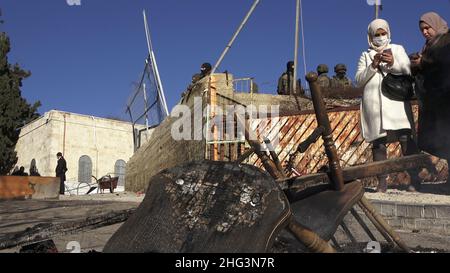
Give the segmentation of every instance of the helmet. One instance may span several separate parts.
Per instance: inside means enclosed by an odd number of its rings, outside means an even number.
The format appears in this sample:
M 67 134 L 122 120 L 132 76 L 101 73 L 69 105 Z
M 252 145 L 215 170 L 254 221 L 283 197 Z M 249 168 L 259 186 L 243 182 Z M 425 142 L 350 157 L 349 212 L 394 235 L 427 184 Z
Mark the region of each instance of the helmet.
M 209 73 L 210 71 L 211 73 L 212 67 L 210 63 L 203 63 L 201 66 L 201 73 L 204 74 L 204 75 Z
M 320 64 L 317 68 L 317 72 L 320 74 L 324 73 L 328 73 L 329 71 L 329 69 L 327 65 L 325 64 Z
M 294 71 L 294 67 L 295 65 L 294 61 L 288 61 L 286 65 L 287 71 L 293 72 Z
M 347 68 L 345 64 L 337 64 L 334 69 L 336 73 L 340 71 L 347 71 Z

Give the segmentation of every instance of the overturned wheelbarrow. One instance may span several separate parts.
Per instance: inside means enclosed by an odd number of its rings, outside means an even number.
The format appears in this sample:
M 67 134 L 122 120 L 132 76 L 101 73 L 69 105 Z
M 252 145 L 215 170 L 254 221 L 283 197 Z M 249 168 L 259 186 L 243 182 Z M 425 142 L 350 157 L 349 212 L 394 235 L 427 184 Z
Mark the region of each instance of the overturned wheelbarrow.
M 316 234 L 296 221 L 292 214 L 289 201 L 274 179 L 256 167 L 234 163 L 203 161 L 187 163 L 164 171 L 151 178 L 145 199 L 136 211 L 119 229 L 106 244 L 104 252 L 122 253 L 144 252 L 197 253 L 257 253 L 269 251 L 276 237 L 282 229 L 287 228 L 308 248 L 318 252 L 334 252 L 333 248 Z M 356 194 L 362 194 L 362 188 Z M 338 223 L 334 226 L 337 230 Z

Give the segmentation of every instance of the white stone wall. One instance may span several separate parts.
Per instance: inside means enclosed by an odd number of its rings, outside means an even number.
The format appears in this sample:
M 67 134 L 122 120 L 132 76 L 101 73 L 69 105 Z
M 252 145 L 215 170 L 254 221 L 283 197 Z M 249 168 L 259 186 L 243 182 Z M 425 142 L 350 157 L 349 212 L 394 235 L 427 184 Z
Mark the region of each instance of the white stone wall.
M 54 168 L 52 172 L 50 162 L 52 158 L 49 149 L 51 142 L 50 136 L 51 134 L 51 122 L 48 120 L 50 112 L 22 128 L 20 136 L 15 148 L 18 158 L 17 167 L 24 166 L 26 172 L 29 172 L 32 159 L 35 159 L 38 170 L 42 176 L 54 176 Z
M 68 181 L 78 181 L 78 164 L 80 157 L 85 155 L 89 156 L 92 162 L 92 174 L 98 178 L 109 173 L 113 173 L 115 164 L 117 160 L 123 160 L 127 162 L 134 152 L 132 127 L 131 123 L 107 119 L 58 111 L 52 110 L 39 119 L 31 123 L 22 129 L 20 139 L 16 146 L 16 150 L 19 158 L 17 166 L 24 166 L 28 173 L 32 158 L 36 159 L 37 167 L 41 175 L 46 176 L 53 176 L 57 162 L 56 153 L 62 152 L 67 162 L 68 171 L 66 175 Z

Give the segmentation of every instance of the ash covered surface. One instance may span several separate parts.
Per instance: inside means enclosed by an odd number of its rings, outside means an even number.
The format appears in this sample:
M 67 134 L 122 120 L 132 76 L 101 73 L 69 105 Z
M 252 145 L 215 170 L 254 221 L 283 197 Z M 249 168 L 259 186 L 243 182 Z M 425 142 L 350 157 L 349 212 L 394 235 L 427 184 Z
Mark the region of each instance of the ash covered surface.
M 270 176 L 253 166 L 222 162 L 203 161 L 201 162 L 192 162 L 163 171 L 151 179 L 145 198 L 136 212 L 113 236 L 105 247 L 105 252 L 213 252 L 265 252 L 270 244 L 276 229 L 283 227 L 287 218 L 290 214 L 288 202 L 284 194 Z

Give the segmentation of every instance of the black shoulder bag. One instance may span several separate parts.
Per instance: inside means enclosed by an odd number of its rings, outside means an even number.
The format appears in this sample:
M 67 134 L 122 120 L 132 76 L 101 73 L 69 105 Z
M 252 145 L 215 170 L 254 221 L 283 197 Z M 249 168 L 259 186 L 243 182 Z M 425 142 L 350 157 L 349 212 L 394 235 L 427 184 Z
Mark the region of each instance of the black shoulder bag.
M 413 77 L 409 75 L 396 75 L 389 73 L 385 76 L 380 67 L 380 71 L 383 76 L 382 84 L 381 89 L 384 96 L 392 100 L 399 101 L 408 101 L 414 99 L 414 84 L 413 86 L 414 81 Z

